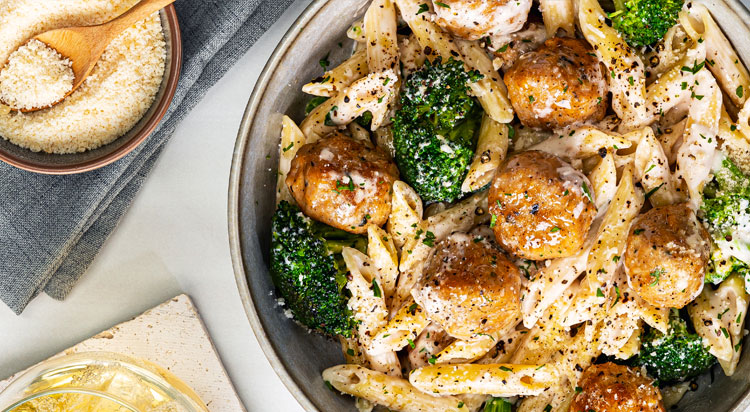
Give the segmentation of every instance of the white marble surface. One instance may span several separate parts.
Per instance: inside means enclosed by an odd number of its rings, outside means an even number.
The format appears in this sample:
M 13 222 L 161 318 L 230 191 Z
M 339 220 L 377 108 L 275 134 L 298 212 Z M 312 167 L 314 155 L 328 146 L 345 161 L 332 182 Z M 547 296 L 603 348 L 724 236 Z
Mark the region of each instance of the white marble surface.
M 234 278 L 229 252 L 227 228 L 227 193 L 232 151 L 241 118 L 255 82 L 276 44 L 310 0 L 297 0 L 273 27 L 207 95 L 179 127 L 131 208 L 77 287 L 65 302 L 57 302 L 46 296 L 37 297 L 20 317 L 0 303 L 0 380 L 183 292 L 192 297 L 214 341 L 220 355 L 248 411 L 303 411 L 269 365 L 252 332 L 241 304 Z

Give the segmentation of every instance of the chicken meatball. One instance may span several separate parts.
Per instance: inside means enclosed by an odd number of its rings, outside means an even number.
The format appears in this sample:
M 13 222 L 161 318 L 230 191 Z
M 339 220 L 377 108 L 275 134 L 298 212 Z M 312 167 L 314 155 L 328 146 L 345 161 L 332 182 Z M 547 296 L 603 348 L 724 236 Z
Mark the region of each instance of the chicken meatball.
M 710 255 L 710 238 L 708 233 L 698 220 L 694 212 L 687 204 L 683 203 L 651 209 L 637 218 L 630 229 L 624 254 L 624 265 L 630 285 L 642 299 L 655 306 L 665 308 L 682 308 L 697 297 L 702 290 L 706 269 Z
M 439 325 L 450 335 L 459 339 L 469 339 L 480 334 L 491 334 L 500 332 L 514 325 L 520 317 L 520 271 L 496 246 L 492 240 L 485 237 L 463 233 L 455 233 L 435 245 L 434 252 L 425 265 L 422 278 L 415 287 L 412 293 L 416 301 L 426 312 L 431 320 Z
M 286 182 L 292 195 L 307 216 L 337 228 L 353 233 L 361 234 L 366 232 L 366 226 L 371 223 L 381 226 L 386 223 L 391 210 L 391 200 L 392 184 L 397 180 L 399 175 L 397 167 L 382 150 L 369 148 L 361 142 L 340 134 L 334 134 L 326 138 L 301 147 L 292 161 Z
M 597 121 L 603 118 L 606 112 L 608 95 L 608 85 L 602 69 L 596 56 L 585 41 L 571 38 L 551 38 L 536 50 L 522 55 L 506 73 L 504 79 L 512 105 L 521 122 L 528 127 L 550 129 L 559 128 L 590 120 Z
M 526 151 L 509 158 L 496 175 L 489 192 L 489 204 L 494 223 L 493 227 L 496 239 L 507 251 L 519 257 L 535 260 L 541 260 L 569 256 L 575 254 L 583 244 L 596 213 L 596 207 L 592 199 L 587 178 L 580 172 L 554 155 L 538 151 Z
M 521 29 L 526 21 L 532 4 L 532 0 L 443 0 L 435 5 L 436 23 L 449 32 L 458 37 L 471 40 L 476 40 L 490 36 L 500 36 L 512 33 Z
M 653 380 L 626 366 L 609 363 L 590 366 L 585 370 L 579 382 L 579 386 L 582 390 L 575 397 L 570 407 L 570 411 L 622 412 L 665 412 L 661 394 L 658 388 L 653 385 Z

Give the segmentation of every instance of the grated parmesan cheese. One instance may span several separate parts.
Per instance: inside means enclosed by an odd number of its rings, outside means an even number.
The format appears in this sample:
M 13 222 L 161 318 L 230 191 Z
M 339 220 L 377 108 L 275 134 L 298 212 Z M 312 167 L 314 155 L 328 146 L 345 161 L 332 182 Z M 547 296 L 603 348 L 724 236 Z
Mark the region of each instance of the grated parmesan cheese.
M 29 150 L 60 154 L 82 152 L 110 143 L 133 128 L 153 104 L 165 73 L 166 45 L 159 14 L 155 13 L 124 32 L 110 44 L 97 65 L 81 87 L 59 104 L 41 111 L 23 114 L 0 107 L 0 137 Z M 114 18 L 136 4 L 138 0 L 46 0 L 42 2 L 34 0 L 0 1 L 0 61 L 4 61 L 27 39 L 47 30 L 73 26 L 101 24 Z
M 56 51 L 40 41 L 33 39 L 12 53 L 6 65 L 0 73 L 0 100 L 16 109 L 28 109 L 45 107 L 56 103 L 72 90 L 74 78 L 71 61 Z

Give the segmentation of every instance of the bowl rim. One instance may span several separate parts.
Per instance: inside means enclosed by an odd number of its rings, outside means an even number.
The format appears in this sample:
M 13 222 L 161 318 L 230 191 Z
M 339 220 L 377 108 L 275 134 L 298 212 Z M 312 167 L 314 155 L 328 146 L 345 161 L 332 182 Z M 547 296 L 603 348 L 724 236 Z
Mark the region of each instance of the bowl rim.
M 249 322 L 263 353 L 282 382 L 306 412 L 322 412 L 308 397 L 287 369 L 273 346 L 268 335 L 262 325 L 255 302 L 250 293 L 250 286 L 242 252 L 242 246 L 240 236 L 240 194 L 246 147 L 259 137 L 250 135 L 259 107 L 265 97 L 267 87 L 283 59 L 297 41 L 304 28 L 330 0 L 314 0 L 293 23 L 279 42 L 260 75 L 254 87 L 242 119 L 235 144 L 231 166 L 228 195 L 228 233 L 231 257 L 238 291 Z M 719 2 L 723 4 L 740 18 L 747 18 L 744 22 L 750 32 L 750 0 L 703 0 L 704 3 Z M 727 412 L 741 412 L 750 406 L 750 391 L 743 394 Z M 747 5 L 742 2 L 747 1 Z
M 267 87 L 281 61 L 298 39 L 298 33 L 315 17 L 317 13 L 329 0 L 314 0 L 293 23 L 281 39 L 259 76 L 245 110 L 234 149 L 230 175 L 228 199 L 228 225 L 231 257 L 240 298 L 252 329 L 263 352 L 275 372 L 285 386 L 306 412 L 321 412 L 305 394 L 281 361 L 261 323 L 255 303 L 251 297 L 243 259 L 239 231 L 239 199 L 245 148 L 251 141 L 250 131 L 254 122 L 258 109 L 265 96 Z
M 46 165 L 28 162 L 6 153 L 0 149 L 0 160 L 20 169 L 31 172 L 52 175 L 64 175 L 81 173 L 95 170 L 110 164 L 122 158 L 131 152 L 151 135 L 163 118 L 171 104 L 175 94 L 180 76 L 183 56 L 182 49 L 182 38 L 177 13 L 173 3 L 163 9 L 165 20 L 170 29 L 171 54 L 170 71 L 168 76 L 161 81 L 166 82 L 163 96 L 159 101 L 151 104 L 157 104 L 157 108 L 139 131 L 117 150 L 100 157 L 71 165 Z

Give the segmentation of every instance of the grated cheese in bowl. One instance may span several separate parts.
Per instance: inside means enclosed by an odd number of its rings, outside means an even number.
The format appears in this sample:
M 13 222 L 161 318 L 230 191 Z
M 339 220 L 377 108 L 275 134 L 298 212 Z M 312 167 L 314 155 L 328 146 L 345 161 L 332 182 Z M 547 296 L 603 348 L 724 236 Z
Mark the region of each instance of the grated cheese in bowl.
M 133 25 L 111 43 L 89 76 L 77 90 L 60 103 L 50 108 L 30 113 L 12 111 L 0 106 L 0 137 L 32 151 L 60 154 L 85 152 L 105 145 L 124 135 L 135 126 L 153 104 L 163 79 L 166 61 L 166 43 L 159 13 Z M 101 24 L 119 15 L 137 3 L 137 0 L 46 0 L 42 2 L 35 0 L 15 0 L 0 7 L 0 61 L 5 61 L 15 49 L 27 39 L 47 30 L 71 26 Z
M 71 61 L 56 51 L 40 41 L 33 39 L 12 53 L 6 65 L 0 72 L 0 100 L 16 109 L 29 109 L 49 106 L 60 100 L 72 90 L 74 78 Z

